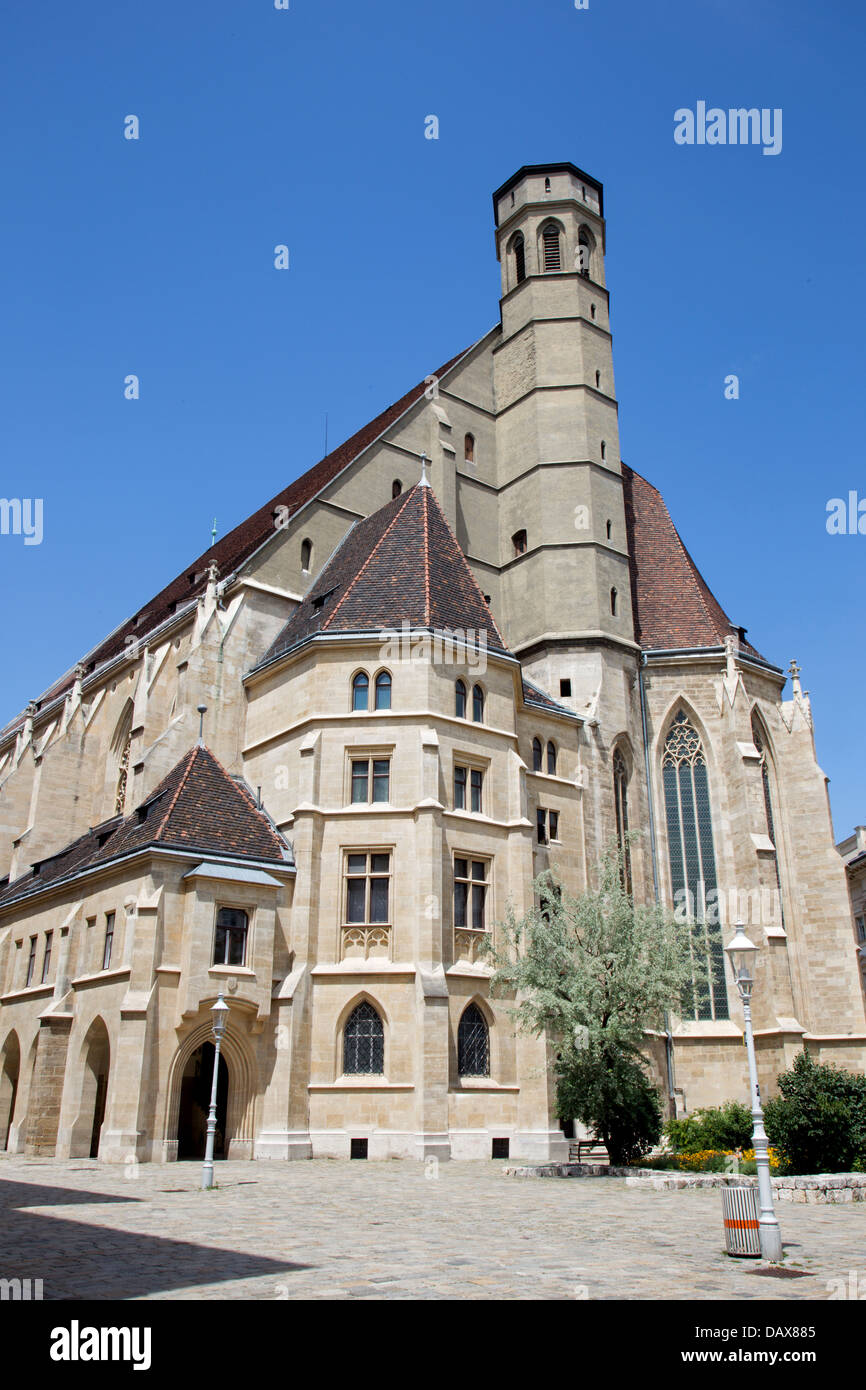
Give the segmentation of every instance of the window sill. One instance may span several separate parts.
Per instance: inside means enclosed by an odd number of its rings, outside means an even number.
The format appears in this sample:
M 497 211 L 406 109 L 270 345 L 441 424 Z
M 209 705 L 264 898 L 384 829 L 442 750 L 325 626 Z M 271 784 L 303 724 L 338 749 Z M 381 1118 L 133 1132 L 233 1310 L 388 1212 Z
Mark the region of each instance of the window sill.
M 2 996 L 1 1002 L 5 1004 L 18 1001 L 52 995 L 54 991 L 54 982 L 46 982 L 28 986 Z
M 256 975 L 255 971 L 245 966 L 236 966 L 212 964 L 208 968 L 208 974 L 223 977 L 239 976 L 251 979 L 255 979 Z
M 81 976 L 72 980 L 72 988 L 104 983 L 131 977 L 131 967 L 125 966 L 113 969 L 109 968 L 105 970 Z
M 383 1078 L 379 1079 L 373 1076 L 360 1076 L 356 1078 L 344 1076 L 333 1082 L 327 1083 L 309 1083 L 307 1089 L 312 1092 L 354 1091 L 358 1090 L 369 1091 L 398 1091 L 409 1092 L 415 1089 L 414 1083 L 405 1083 L 389 1082 Z

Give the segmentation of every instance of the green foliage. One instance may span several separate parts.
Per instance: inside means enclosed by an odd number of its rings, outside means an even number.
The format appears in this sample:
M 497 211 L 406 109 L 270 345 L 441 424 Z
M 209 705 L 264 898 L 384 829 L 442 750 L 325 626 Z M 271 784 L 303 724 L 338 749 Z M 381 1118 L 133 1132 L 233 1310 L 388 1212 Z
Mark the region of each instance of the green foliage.
M 792 1068 L 777 1078 L 781 1095 L 768 1101 L 764 1108 L 767 1134 L 772 1145 L 779 1150 L 790 1171 L 804 1174 L 824 1172 L 850 1171 L 866 1157 L 866 1076 L 850 1073 L 832 1065 L 817 1065 L 805 1051 L 798 1056 Z
M 672 1148 L 678 1152 L 690 1153 L 708 1150 L 733 1150 L 738 1148 L 749 1149 L 752 1145 L 752 1116 L 748 1106 L 738 1101 L 730 1101 L 719 1107 L 711 1107 L 697 1110 L 681 1119 L 669 1120 L 664 1127 L 665 1134 Z
M 658 1092 L 647 1075 L 641 1058 L 620 1050 L 580 1049 L 569 1048 L 562 1053 L 556 1064 L 558 1110 L 561 1115 L 574 1116 L 591 1127 L 604 1142 L 612 1165 L 623 1165 L 633 1162 L 651 1149 L 661 1137 L 662 1121 Z
M 554 1038 L 566 1041 L 580 1037 L 587 1048 L 639 1050 L 646 1028 L 663 1028 L 666 1011 L 677 1011 L 693 977 L 688 923 L 681 923 L 660 907 L 636 906 L 624 885 L 623 857 L 614 846 L 609 846 L 600 863 L 600 887 L 573 899 L 549 872 L 539 876 L 533 885 L 537 904 L 519 920 L 510 906 L 501 927 L 502 947 L 487 947 L 496 970 L 491 984 L 495 993 L 518 995 L 515 1017 L 520 1030 L 539 1034 L 547 1028 Z
M 622 854 L 611 844 L 599 864 L 599 887 L 575 898 L 548 872 L 534 880 L 535 906 L 519 919 L 510 907 L 501 929 L 501 947 L 487 947 L 495 968 L 491 991 L 516 999 L 512 1012 L 519 1030 L 539 1034 L 546 1030 L 558 1049 L 556 1072 L 560 1114 L 576 1116 L 603 1138 L 613 1163 L 622 1163 L 649 1150 L 661 1133 L 660 1099 L 645 1070 L 640 1054 L 646 1029 L 663 1029 L 666 1012 L 678 1011 L 694 980 L 689 926 L 661 908 L 636 905 L 624 886 L 627 880 Z

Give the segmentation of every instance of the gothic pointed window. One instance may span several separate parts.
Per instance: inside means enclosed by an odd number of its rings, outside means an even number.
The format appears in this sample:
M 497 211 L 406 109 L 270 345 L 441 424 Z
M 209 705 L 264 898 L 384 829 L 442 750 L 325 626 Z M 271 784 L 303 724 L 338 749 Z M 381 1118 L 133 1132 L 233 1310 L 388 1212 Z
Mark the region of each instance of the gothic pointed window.
M 556 747 L 553 741 L 548 741 L 546 753 L 547 771 L 548 775 L 555 776 L 557 768 L 557 752 Z
M 123 815 L 127 789 L 132 737 L 133 703 L 130 698 L 126 703 L 115 730 L 111 747 L 115 770 L 113 815 Z
M 784 915 L 781 899 L 781 883 L 777 843 L 773 812 L 768 756 L 762 735 L 761 729 L 757 716 L 752 716 L 752 736 L 754 745 L 760 756 L 760 762 L 767 834 L 774 848 L 774 866 L 779 902 L 780 923 L 784 927 Z
M 462 679 L 458 679 L 455 684 L 455 713 L 457 718 L 465 718 L 467 706 L 467 692 L 465 683 Z
M 588 232 L 582 227 L 579 232 L 578 243 L 578 270 L 581 276 L 588 279 L 590 275 L 591 249 Z
M 464 441 L 464 458 L 466 462 L 474 463 L 475 459 L 475 437 L 470 433 L 466 433 Z
M 542 772 L 542 744 L 540 738 L 534 737 L 532 744 L 532 768 L 533 772 Z
M 483 722 L 484 718 L 484 692 L 482 687 L 478 684 L 473 686 L 472 696 L 473 712 L 473 722 Z
M 560 233 L 556 225 L 550 224 L 544 228 L 542 235 L 544 271 L 561 271 Z
M 613 778 L 617 845 L 623 859 L 623 886 L 626 892 L 631 893 L 631 874 L 630 851 L 628 840 L 629 823 L 628 812 L 628 771 L 625 759 L 618 748 L 614 753 L 613 762 Z
M 354 711 L 366 711 L 368 707 L 369 685 L 369 676 L 364 672 L 360 672 L 355 675 L 352 684 L 352 707 Z
M 664 743 L 662 766 L 670 871 L 674 905 L 679 914 L 684 910 L 692 926 L 692 952 L 702 967 L 690 1004 L 697 1019 L 728 1018 L 722 933 L 718 918 L 718 888 L 707 764 L 700 736 L 684 711 L 680 710 L 673 720 Z
M 513 243 L 513 249 L 515 268 L 515 275 L 516 283 L 520 283 L 526 278 L 525 257 L 525 244 L 522 234 L 518 234 Z
M 483 1014 L 476 1004 L 470 1003 L 462 1014 L 458 1028 L 458 1072 L 461 1077 L 487 1077 L 490 1073 L 489 1046 L 489 1029 Z
M 402 483 L 400 479 L 394 479 L 392 483 L 392 499 L 395 499 L 402 494 Z
M 372 1004 L 365 1000 L 356 1006 L 345 1023 L 343 1045 L 343 1075 L 381 1075 L 384 1070 L 384 1030 L 381 1018 Z
M 303 572 L 309 572 L 311 568 L 312 552 L 312 541 L 309 539 L 303 539 L 301 547 L 301 568 Z
M 124 810 L 128 778 L 128 774 L 131 746 L 131 729 L 125 739 L 119 762 L 114 811 L 115 815 L 122 815 Z
M 386 671 L 380 671 L 377 675 L 375 681 L 375 709 L 380 710 L 391 709 L 391 697 L 392 681 L 390 673 Z

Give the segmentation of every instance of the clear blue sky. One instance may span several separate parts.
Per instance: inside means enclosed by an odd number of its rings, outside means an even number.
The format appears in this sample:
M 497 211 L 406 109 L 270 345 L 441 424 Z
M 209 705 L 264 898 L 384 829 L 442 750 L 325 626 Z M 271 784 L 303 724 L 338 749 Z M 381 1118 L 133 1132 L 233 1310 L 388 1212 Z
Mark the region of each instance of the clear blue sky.
M 866 820 L 863 595 L 866 536 L 828 536 L 826 500 L 866 488 L 864 459 L 864 10 L 856 0 L 708 0 L 690 5 L 632 0 L 594 0 L 581 12 L 568 0 L 366 0 L 293 0 L 285 13 L 268 0 L 150 1 L 132 6 L 98 3 L 6 6 L 1 29 L 2 217 L 1 495 L 44 498 L 44 543 L 0 536 L 3 651 L 0 718 L 2 724 L 207 546 L 214 515 L 221 535 L 321 456 L 326 411 L 332 447 L 499 318 L 490 193 L 523 163 L 571 160 L 604 181 L 616 378 L 623 458 L 662 488 L 675 521 L 719 599 L 763 653 L 782 666 L 797 655 L 816 711 L 818 758 L 830 778 L 837 838 Z M 675 146 L 673 111 L 697 104 L 783 108 L 783 150 L 773 158 L 752 147 Z M 291 270 L 273 270 L 275 244 L 289 244 Z M 140 375 L 141 400 L 124 401 L 123 378 Z M 740 375 L 741 399 L 723 399 L 725 374 Z M 122 138 L 126 115 L 140 117 L 141 139 Z M 440 117 L 440 140 L 424 139 L 426 115 Z

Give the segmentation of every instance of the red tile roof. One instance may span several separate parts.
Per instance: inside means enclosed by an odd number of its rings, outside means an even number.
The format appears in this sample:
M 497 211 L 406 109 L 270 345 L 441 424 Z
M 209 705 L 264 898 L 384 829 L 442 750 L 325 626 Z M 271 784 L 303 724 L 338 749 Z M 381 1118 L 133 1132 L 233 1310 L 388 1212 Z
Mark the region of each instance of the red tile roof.
M 740 629 L 733 624 L 710 590 L 678 534 L 660 492 L 644 478 L 623 464 L 622 469 L 636 639 L 644 650 L 688 649 L 723 646 L 726 635 L 735 634 L 740 650 L 757 657 L 761 656 L 749 643 L 739 637 Z
M 35 867 L 39 870 L 17 878 L 0 893 L 0 908 L 73 877 L 84 870 L 96 868 L 147 847 L 163 847 L 285 866 L 291 863 L 289 847 L 254 800 L 249 790 L 229 775 L 216 758 L 203 745 L 195 745 L 179 761 L 142 805 L 125 818 L 117 817 L 93 829 Z
M 259 665 L 265 665 L 317 634 L 353 632 L 400 632 L 404 622 L 414 629 L 461 631 L 479 641 L 483 632 L 487 648 L 504 652 L 508 649 L 431 486 L 420 483 L 352 527 Z
M 175 609 L 204 592 L 209 565 L 215 561 L 223 578 L 233 572 L 274 533 L 277 508 L 286 508 L 283 523 L 337 476 L 342 470 L 392 426 L 409 407 L 423 398 L 431 378 L 427 377 L 409 391 L 199 556 L 177 577 L 138 611 L 145 617 L 136 624 L 134 615 L 87 655 L 86 666 L 94 669 L 123 651 L 130 636 L 140 640 L 174 613 Z M 74 677 L 69 673 L 42 695 L 38 703 L 46 704 L 72 687 Z M 471 349 L 465 349 L 431 374 L 440 380 Z

